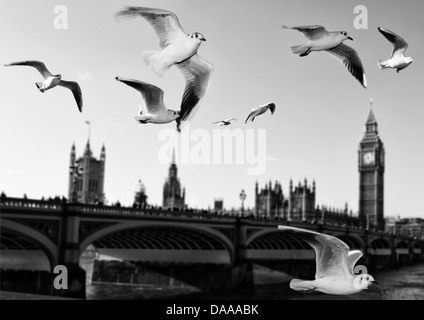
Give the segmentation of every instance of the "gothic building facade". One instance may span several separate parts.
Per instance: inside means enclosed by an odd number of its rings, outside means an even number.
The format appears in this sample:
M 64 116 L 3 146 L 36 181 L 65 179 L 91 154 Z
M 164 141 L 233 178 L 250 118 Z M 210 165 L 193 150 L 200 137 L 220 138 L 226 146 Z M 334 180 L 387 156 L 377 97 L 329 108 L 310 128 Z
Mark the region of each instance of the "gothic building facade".
M 284 197 L 282 188 L 280 183 L 276 181 L 273 188 L 271 180 L 263 189 L 259 190 L 258 182 L 256 182 L 255 189 L 255 215 L 265 216 L 270 217 L 278 217 L 284 215 L 287 207 L 287 201 Z
M 182 188 L 178 177 L 178 171 L 177 166 L 175 162 L 175 152 L 173 155 L 171 164 L 169 169 L 169 173 L 164 185 L 163 192 L 163 203 L 162 207 L 168 209 L 166 208 L 175 209 L 185 209 L 185 188 Z
M 256 182 L 255 191 L 255 215 L 276 218 L 278 217 L 290 220 L 309 220 L 315 218 L 315 182 L 312 183 L 312 186 L 308 186 L 306 178 L 303 184 L 299 183 L 296 187 L 293 187 L 293 181 L 290 179 L 289 193 L 285 198 L 282 186 L 280 182 L 276 181 L 273 188 L 271 181 L 263 188 L 259 190 L 259 186 Z
M 99 160 L 95 158 L 90 148 L 90 142 L 88 139 L 83 156 L 77 159 L 75 145 L 73 144 L 71 149 L 70 160 L 69 182 L 68 193 L 68 197 L 71 202 L 77 202 L 87 204 L 105 203 L 104 187 L 105 167 L 106 152 L 104 144 L 102 147 Z
M 365 125 L 365 133 L 359 145 L 358 152 L 359 186 L 359 216 L 362 226 L 366 228 L 371 228 L 379 230 L 384 230 L 385 226 L 384 213 L 384 183 L 385 161 L 385 151 L 383 143 L 378 134 L 378 125 L 374 113 L 371 109 Z
M 286 219 L 290 221 L 308 221 L 314 223 L 324 223 L 369 228 L 377 230 L 384 230 L 384 187 L 385 153 L 384 146 L 378 134 L 378 126 L 374 113 L 371 109 L 365 125 L 365 134 L 359 144 L 358 156 L 359 180 L 359 209 L 358 216 L 353 216 L 352 210 L 348 208 L 347 204 L 341 209 L 316 205 L 316 185 L 314 180 L 310 186 L 306 179 L 295 187 L 290 179 L 288 196 L 284 196 L 281 184 L 276 181 L 273 188 L 271 181 L 261 190 L 257 182 L 255 188 L 255 216 Z

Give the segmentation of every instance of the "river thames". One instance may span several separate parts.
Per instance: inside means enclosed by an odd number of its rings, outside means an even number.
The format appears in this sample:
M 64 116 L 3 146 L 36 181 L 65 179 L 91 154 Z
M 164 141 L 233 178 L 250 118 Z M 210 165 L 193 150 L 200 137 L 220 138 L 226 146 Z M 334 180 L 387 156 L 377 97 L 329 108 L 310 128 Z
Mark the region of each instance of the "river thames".
M 111 284 L 91 283 L 87 284 L 87 300 L 94 300 L 153 300 L 157 299 L 176 300 L 327 300 L 331 299 L 346 300 L 424 300 L 424 263 L 404 265 L 398 270 L 390 268 L 377 270 L 371 273 L 379 284 L 357 294 L 346 296 L 336 296 L 317 293 L 301 293 L 293 291 L 289 287 L 290 276 L 275 272 L 265 272 L 259 268 L 255 275 L 255 283 L 261 282 L 255 285 L 255 290 L 251 292 L 223 291 L 205 292 L 193 287 L 187 286 L 182 287 L 145 285 L 140 286 L 120 284 Z

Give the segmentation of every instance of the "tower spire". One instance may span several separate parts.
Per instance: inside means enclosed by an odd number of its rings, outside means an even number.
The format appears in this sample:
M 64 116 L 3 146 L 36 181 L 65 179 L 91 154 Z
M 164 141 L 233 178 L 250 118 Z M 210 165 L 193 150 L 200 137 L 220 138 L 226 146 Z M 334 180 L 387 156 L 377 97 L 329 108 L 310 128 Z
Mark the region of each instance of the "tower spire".
M 373 104 L 374 106 L 373 98 L 370 98 L 370 110 L 368 118 L 366 123 L 367 125 L 371 124 L 375 124 L 377 123 L 373 110 Z
M 91 122 L 89 121 L 85 121 L 85 122 L 88 126 L 88 141 L 90 141 L 91 133 Z

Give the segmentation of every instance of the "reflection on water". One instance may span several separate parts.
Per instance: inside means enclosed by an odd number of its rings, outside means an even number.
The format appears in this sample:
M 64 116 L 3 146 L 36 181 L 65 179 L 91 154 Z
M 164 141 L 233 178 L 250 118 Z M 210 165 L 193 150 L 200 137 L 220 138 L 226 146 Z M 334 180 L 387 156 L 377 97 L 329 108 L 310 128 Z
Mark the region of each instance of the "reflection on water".
M 182 299 L 205 300 L 308 300 L 326 300 L 330 299 L 353 300 L 424 300 L 424 263 L 405 266 L 398 271 L 391 269 L 378 270 L 372 274 L 379 284 L 357 294 L 346 296 L 334 296 L 317 293 L 306 294 L 293 291 L 289 287 L 289 278 L 271 274 L 267 276 L 262 275 L 261 279 L 266 279 L 260 284 L 256 284 L 254 292 L 205 292 L 190 286 L 178 287 L 145 285 L 141 286 L 137 286 L 114 284 L 87 284 L 87 299 L 135 299 L 139 300 L 148 299 Z M 280 279 L 279 283 L 272 283 L 273 280 Z

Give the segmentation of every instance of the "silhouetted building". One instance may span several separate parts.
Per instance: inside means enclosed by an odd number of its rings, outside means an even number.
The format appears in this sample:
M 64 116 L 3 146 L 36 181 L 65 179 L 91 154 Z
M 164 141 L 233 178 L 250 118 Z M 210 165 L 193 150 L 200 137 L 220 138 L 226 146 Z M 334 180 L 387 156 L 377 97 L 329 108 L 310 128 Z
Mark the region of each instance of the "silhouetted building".
M 70 201 L 78 202 L 86 204 L 105 203 L 104 187 L 105 165 L 105 147 L 103 144 L 99 159 L 94 158 L 90 146 L 90 142 L 88 139 L 83 156 L 77 159 L 76 154 L 75 145 L 73 144 L 71 149 L 70 160 L 69 185 L 69 191 L 68 193 Z
M 180 182 L 178 178 L 178 170 L 175 161 L 175 153 L 173 153 L 172 161 L 169 169 L 169 173 L 164 185 L 163 194 L 163 208 L 172 208 L 185 209 L 185 189 L 181 187 Z
M 365 127 L 365 134 L 359 145 L 358 156 L 358 166 L 360 179 L 359 184 L 359 216 L 363 227 L 384 231 L 384 182 L 385 160 L 385 151 L 384 146 L 378 135 L 378 124 L 371 108 Z
M 303 186 L 299 180 L 299 185 L 293 188 L 293 182 L 294 181 L 290 180 L 289 193 L 289 209 L 288 216 L 289 220 L 295 220 L 300 221 L 311 220 L 315 218 L 316 198 L 316 186 L 313 180 L 312 187 L 308 186 L 306 178 L 305 177 Z
M 276 181 L 273 188 L 271 181 L 265 187 L 259 190 L 258 182 L 256 182 L 255 189 L 255 216 L 278 217 L 283 217 L 285 213 L 288 206 L 287 202 L 284 198 L 283 191 L 280 183 Z
M 146 189 L 144 185 L 141 180 L 138 180 L 138 181 L 135 187 L 134 194 L 134 200 L 133 207 L 137 207 L 142 208 L 146 206 L 147 204 L 147 200 L 148 196 L 146 194 Z
M 414 237 L 418 239 L 424 240 L 424 219 L 420 218 L 393 218 L 389 217 L 384 220 L 386 220 L 385 231 L 390 232 L 396 235 L 400 235 L 408 237 Z
M 215 199 L 214 202 L 214 211 L 222 212 L 224 209 L 223 203 L 223 199 Z

